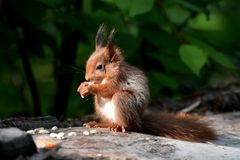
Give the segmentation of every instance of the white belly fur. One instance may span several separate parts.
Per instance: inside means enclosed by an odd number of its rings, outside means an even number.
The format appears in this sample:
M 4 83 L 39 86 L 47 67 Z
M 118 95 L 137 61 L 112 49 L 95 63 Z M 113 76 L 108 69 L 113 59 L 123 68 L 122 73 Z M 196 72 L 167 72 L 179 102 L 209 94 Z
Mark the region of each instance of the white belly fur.
M 104 99 L 102 102 L 101 107 L 101 112 L 105 117 L 113 122 L 116 122 L 115 115 L 115 107 L 110 98 L 109 100 Z

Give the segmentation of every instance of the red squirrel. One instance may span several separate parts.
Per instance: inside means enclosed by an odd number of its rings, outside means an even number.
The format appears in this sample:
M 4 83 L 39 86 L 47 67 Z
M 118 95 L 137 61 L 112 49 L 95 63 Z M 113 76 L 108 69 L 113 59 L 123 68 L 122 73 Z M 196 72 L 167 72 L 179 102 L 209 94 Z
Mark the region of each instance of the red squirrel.
M 126 63 L 122 54 L 122 52 L 113 42 L 115 30 L 112 30 L 108 37 L 106 28 L 103 24 L 99 29 L 96 35 L 96 48 L 89 58 L 86 64 L 86 72 L 85 77 L 86 81 L 81 83 L 77 90 L 83 98 L 84 97 L 92 93 L 94 96 L 94 104 L 96 113 L 100 118 L 99 122 L 92 121 L 85 124 L 85 126 L 90 127 L 109 128 L 113 131 L 118 132 L 132 131 L 144 133 L 188 141 L 199 141 L 212 140 L 216 138 L 215 131 L 206 124 L 206 123 L 199 121 L 197 117 L 187 114 L 180 114 L 174 115 L 167 113 L 156 112 L 152 113 L 146 110 L 150 96 L 147 78 L 141 70 Z

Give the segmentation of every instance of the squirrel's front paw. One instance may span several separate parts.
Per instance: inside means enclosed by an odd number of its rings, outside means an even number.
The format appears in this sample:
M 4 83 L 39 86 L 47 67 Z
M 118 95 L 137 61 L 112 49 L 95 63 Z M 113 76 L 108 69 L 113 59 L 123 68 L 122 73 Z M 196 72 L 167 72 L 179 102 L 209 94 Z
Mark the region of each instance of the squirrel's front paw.
M 91 122 L 84 123 L 83 126 L 89 128 L 95 127 L 97 124 L 97 122 L 95 121 L 89 121 Z
M 89 82 L 84 82 L 82 83 L 81 83 L 77 90 L 77 93 L 78 91 L 83 99 L 84 97 L 90 94 L 90 87 Z

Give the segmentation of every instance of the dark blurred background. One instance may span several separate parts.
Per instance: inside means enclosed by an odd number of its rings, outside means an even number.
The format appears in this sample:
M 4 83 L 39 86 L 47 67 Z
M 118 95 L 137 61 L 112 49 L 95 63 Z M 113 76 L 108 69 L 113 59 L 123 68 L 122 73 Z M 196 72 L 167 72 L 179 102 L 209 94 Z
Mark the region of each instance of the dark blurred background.
M 239 81 L 240 53 L 240 3 L 236 0 L 203 0 L 199 1 L 185 0 L 0 0 L 0 117 L 21 116 L 34 116 L 51 114 L 60 117 L 76 117 L 93 112 L 92 96 L 82 99 L 76 91 L 80 82 L 84 80 L 85 62 L 94 49 L 95 45 L 95 35 L 99 25 L 103 24 L 107 25 L 109 30 L 114 27 L 117 31 L 116 40 L 118 46 L 124 50 L 125 57 L 128 62 L 144 70 L 149 80 L 151 91 L 151 103 L 157 102 L 165 97 L 177 100 L 190 93 L 204 88 L 222 86 Z

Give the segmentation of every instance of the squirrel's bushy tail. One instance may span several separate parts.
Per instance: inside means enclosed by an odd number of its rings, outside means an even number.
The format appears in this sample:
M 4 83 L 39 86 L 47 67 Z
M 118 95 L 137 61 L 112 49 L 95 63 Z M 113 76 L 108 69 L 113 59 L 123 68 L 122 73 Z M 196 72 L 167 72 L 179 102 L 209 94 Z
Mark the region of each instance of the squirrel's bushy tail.
M 208 124 L 199 120 L 199 118 L 188 114 L 180 114 L 174 115 L 167 113 L 145 113 L 142 120 L 143 126 L 143 132 L 149 134 L 166 137 L 176 139 L 190 141 L 201 141 L 212 140 L 216 139 L 216 135 L 214 130 L 212 128 L 208 127 Z

